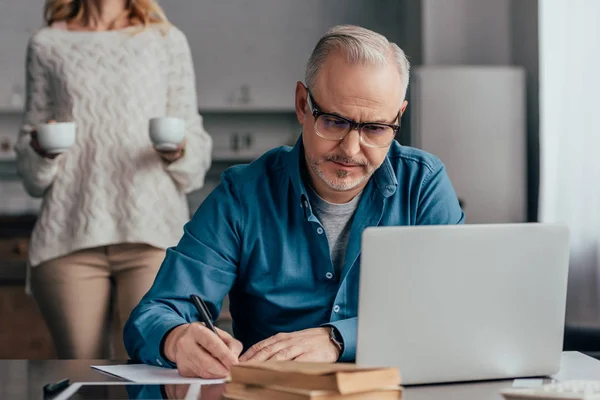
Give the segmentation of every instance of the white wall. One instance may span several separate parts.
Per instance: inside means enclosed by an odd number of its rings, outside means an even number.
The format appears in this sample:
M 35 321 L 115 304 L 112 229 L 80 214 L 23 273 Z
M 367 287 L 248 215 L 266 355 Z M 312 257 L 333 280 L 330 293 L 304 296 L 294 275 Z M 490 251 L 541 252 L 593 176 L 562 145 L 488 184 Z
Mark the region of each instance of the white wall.
M 423 31 L 422 43 L 423 47 L 423 64 L 428 65 L 506 65 L 511 64 L 511 31 L 510 0 L 422 0 L 421 14 Z
M 567 309 L 567 324 L 600 328 L 600 187 L 600 160 L 597 155 L 600 144 L 600 123 L 598 119 L 598 93 L 600 89 L 600 52 L 600 26 L 597 19 L 600 14 L 600 2 L 596 0 L 545 0 L 540 3 L 539 15 L 540 51 L 540 138 L 541 158 L 540 221 L 552 223 L 565 223 L 569 227 L 571 256 L 569 270 Z

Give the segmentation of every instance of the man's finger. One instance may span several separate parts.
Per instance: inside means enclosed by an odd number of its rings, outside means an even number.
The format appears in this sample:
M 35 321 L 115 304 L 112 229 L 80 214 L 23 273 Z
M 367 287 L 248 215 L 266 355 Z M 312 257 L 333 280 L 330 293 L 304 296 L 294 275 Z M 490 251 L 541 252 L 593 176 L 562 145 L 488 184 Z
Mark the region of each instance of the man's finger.
M 294 357 L 294 361 L 303 362 L 323 362 L 323 360 L 318 359 L 315 355 L 314 353 L 308 352 L 300 355 L 295 358 Z
M 223 364 L 205 349 L 203 348 L 199 348 L 199 355 L 195 363 L 196 369 L 202 372 L 203 377 L 211 379 L 219 378 L 223 378 L 229 374 L 229 368 Z
M 264 347 L 259 351 L 257 352 L 250 358 L 246 361 L 265 361 L 271 358 L 275 354 L 281 351 L 286 348 L 291 347 L 292 345 L 291 341 L 288 340 L 284 341 L 276 342 L 270 345 Z
M 240 357 L 240 361 L 247 361 L 251 359 L 255 354 L 259 352 L 264 348 L 276 342 L 275 336 L 273 336 L 269 338 L 255 344 L 251 347 Z
M 291 345 L 283 348 L 277 352 L 271 355 L 267 360 L 284 361 L 291 360 L 295 359 L 304 353 L 305 349 L 303 347 L 296 345 Z
M 221 338 L 225 340 L 226 339 L 232 338 L 232 336 L 226 331 L 219 328 L 215 326 L 215 329 Z
M 197 344 L 194 346 L 189 346 L 184 353 L 181 358 L 177 360 L 178 369 L 181 375 L 188 377 L 200 377 L 210 379 L 221 378 L 227 375 L 230 370 L 208 352 Z
M 249 349 L 244 353 L 240 359 L 240 361 L 247 361 L 251 359 L 259 352 L 268 347 L 273 345 L 278 342 L 282 341 L 287 340 L 293 337 L 293 334 L 280 333 L 255 344 Z
M 227 332 L 221 329 L 215 327 L 216 330 L 219 335 L 235 356 L 238 357 L 243 349 L 243 347 L 242 343 L 234 338 Z
M 239 357 L 239 356 L 243 349 L 243 346 L 241 342 L 231 337 L 230 337 L 226 339 L 223 339 L 225 343 L 230 350 L 235 356 L 236 358 Z
M 209 353 L 220 361 L 225 367 L 229 368 L 233 365 L 237 364 L 238 360 L 221 338 L 216 335 L 209 329 L 203 325 L 198 323 L 194 323 L 192 329 L 196 341 Z

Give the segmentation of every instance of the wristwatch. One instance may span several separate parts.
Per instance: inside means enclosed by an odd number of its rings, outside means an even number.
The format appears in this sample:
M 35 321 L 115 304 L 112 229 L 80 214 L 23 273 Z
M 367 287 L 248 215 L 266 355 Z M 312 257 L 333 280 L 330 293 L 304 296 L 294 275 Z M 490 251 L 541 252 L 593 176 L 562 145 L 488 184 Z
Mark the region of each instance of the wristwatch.
M 330 340 L 337 346 L 340 351 L 340 357 L 343 352 L 344 346 L 343 340 L 336 327 L 331 326 L 330 333 Z

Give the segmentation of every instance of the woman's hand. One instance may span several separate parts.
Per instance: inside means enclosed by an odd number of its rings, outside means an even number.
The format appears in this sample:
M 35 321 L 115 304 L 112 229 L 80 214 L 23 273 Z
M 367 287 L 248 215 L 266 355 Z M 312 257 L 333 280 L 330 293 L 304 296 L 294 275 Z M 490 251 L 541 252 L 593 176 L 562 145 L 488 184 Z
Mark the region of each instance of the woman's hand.
M 160 150 L 155 147 L 153 148 L 166 163 L 171 163 L 179 159 L 184 156 L 185 152 L 185 140 L 176 148 L 178 149 L 165 151 L 166 150 Z

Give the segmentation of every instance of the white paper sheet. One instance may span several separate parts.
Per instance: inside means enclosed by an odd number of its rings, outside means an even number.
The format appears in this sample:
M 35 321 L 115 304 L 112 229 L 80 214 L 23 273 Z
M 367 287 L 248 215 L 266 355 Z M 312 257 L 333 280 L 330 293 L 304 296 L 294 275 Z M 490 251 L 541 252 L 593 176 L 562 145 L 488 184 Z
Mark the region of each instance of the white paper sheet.
M 102 365 L 92 366 L 90 367 L 108 374 L 133 382 L 147 384 L 169 384 L 184 383 L 217 384 L 223 383 L 225 379 L 213 379 L 187 378 L 180 375 L 176 369 L 165 368 L 143 364 L 132 364 L 128 365 Z

